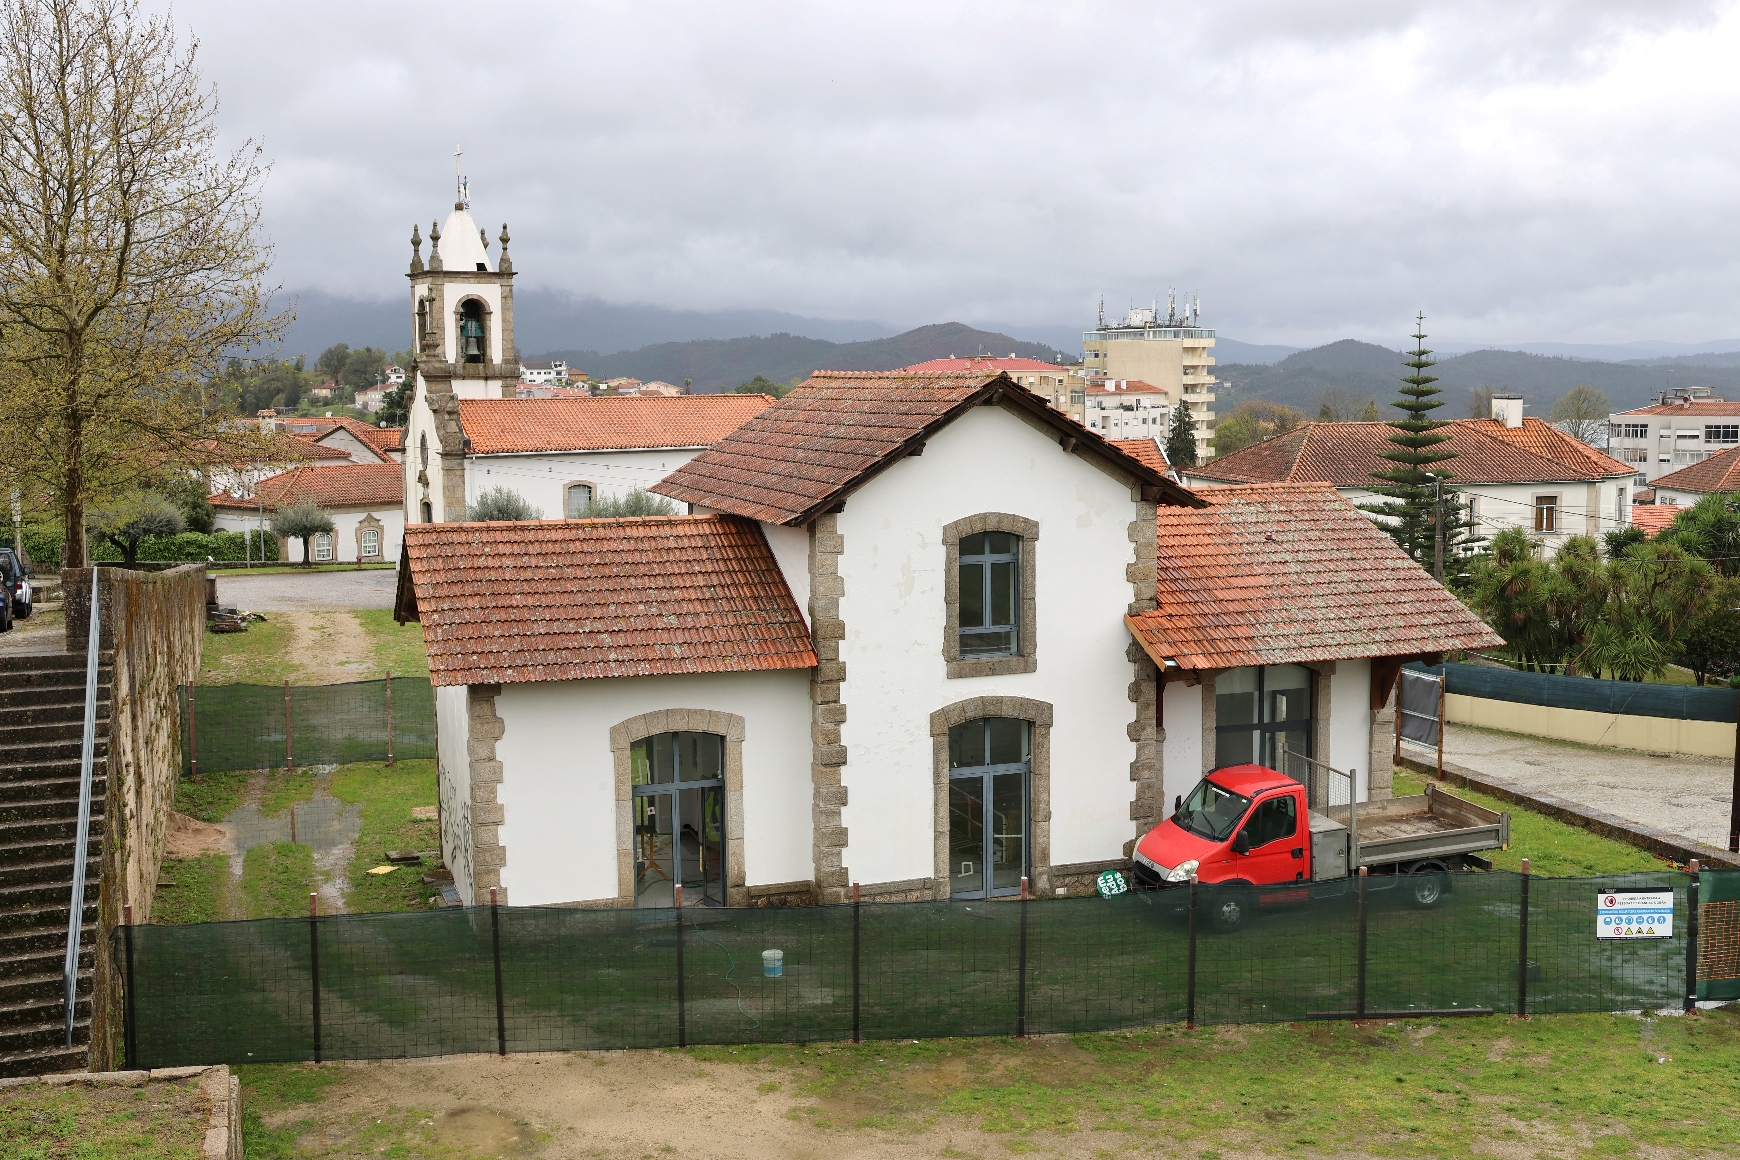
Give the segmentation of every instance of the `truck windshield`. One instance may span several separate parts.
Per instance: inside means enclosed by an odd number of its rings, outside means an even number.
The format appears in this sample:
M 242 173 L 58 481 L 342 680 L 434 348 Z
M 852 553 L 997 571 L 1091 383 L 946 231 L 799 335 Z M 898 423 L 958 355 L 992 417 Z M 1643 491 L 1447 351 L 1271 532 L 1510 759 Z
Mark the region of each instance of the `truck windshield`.
M 1205 777 L 1185 800 L 1174 820 L 1182 827 L 1199 836 L 1216 841 L 1223 841 L 1231 834 L 1249 806 L 1249 799 L 1218 786 Z

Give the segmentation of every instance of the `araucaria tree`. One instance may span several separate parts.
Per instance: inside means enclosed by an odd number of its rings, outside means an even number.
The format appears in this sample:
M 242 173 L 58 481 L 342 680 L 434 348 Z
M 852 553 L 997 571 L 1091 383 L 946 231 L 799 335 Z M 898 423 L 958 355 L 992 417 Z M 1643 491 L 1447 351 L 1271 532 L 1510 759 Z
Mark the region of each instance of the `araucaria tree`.
M 259 237 L 258 189 L 265 172 L 252 142 L 225 156 L 217 153 L 216 99 L 195 70 L 196 44 L 180 45 L 167 17 L 141 15 L 136 0 L 0 0 L 0 456 L 23 482 L 57 498 L 69 567 L 86 565 L 85 509 L 130 489 L 146 473 L 199 469 L 244 437 L 218 423 L 202 385 L 227 353 L 277 338 L 285 319 L 272 317 L 264 282 L 271 255 Z
M 1424 345 L 1423 314 L 1417 316 L 1415 347 L 1404 364 L 1414 372 L 1402 379 L 1401 397 L 1391 405 L 1404 412 L 1406 418 L 1389 421 L 1391 447 L 1381 454 L 1394 465 L 1372 477 L 1381 482 L 1370 489 L 1387 500 L 1364 507 L 1381 518 L 1379 522 L 1404 551 L 1428 570 L 1432 569 L 1436 534 L 1436 489 L 1430 474 L 1447 477 L 1450 473 L 1436 466 L 1456 456 L 1454 452 L 1442 446 L 1450 437 L 1441 430 L 1448 422 L 1432 419 L 1429 413 L 1443 405 L 1435 377 L 1424 372 L 1435 364 Z M 1446 533 L 1448 538 L 1453 515 L 1447 498 Z

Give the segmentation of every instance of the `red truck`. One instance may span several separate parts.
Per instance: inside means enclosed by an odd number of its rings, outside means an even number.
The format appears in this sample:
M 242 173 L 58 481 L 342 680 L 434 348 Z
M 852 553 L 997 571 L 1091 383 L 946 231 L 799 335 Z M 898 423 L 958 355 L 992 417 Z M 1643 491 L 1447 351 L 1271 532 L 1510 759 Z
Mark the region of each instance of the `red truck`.
M 1509 816 L 1463 800 L 1428 783 L 1426 794 L 1311 811 L 1305 786 L 1286 774 L 1255 764 L 1241 764 L 1212 771 L 1186 796 L 1176 799 L 1174 815 L 1142 837 L 1134 849 L 1134 888 L 1151 890 L 1187 885 L 1193 875 L 1201 883 L 1246 888 L 1214 892 L 1210 917 L 1217 930 L 1237 930 L 1261 907 L 1304 900 L 1306 883 L 1338 880 L 1349 883 L 1361 865 L 1367 868 L 1372 889 L 1408 888 L 1410 901 L 1421 907 L 1435 906 L 1452 886 L 1451 870 L 1491 868 L 1478 851 L 1508 847 Z

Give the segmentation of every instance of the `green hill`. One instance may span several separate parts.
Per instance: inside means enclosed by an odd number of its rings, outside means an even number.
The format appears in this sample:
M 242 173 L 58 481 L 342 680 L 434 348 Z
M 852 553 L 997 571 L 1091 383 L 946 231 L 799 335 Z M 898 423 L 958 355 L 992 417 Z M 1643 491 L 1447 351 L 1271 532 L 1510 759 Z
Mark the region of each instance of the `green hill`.
M 888 370 L 936 358 L 981 354 L 1032 358 L 1053 362 L 1059 361 L 1059 352 L 1045 345 L 1023 342 L 1003 334 L 978 330 L 960 323 L 930 325 L 887 338 L 841 344 L 782 333 L 765 336 L 655 344 L 636 350 L 603 355 L 590 351 L 555 351 L 540 357 L 565 359 L 569 366 L 585 371 L 594 381 L 623 376 L 681 384 L 687 378 L 698 394 L 728 390 L 759 375 L 781 383 L 820 370 Z

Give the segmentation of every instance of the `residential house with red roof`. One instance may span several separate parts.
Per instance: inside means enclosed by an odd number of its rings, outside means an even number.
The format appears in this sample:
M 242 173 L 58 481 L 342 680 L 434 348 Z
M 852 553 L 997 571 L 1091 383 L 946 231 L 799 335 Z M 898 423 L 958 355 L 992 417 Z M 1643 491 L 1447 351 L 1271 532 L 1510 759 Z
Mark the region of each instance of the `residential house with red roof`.
M 1391 690 L 1403 660 L 1501 642 L 1330 487 L 1230 487 L 1196 496 L 1166 477 L 1156 448 L 1120 446 L 1074 423 L 1005 373 L 824 372 L 740 425 L 654 486 L 691 514 L 643 519 L 417 524 L 407 528 L 396 615 L 421 622 L 436 692 L 443 853 L 464 901 L 496 888 L 515 905 L 670 906 L 680 885 L 686 905 L 840 902 L 857 882 L 867 900 L 973 898 L 1088 891 L 1101 870 L 1128 867 L 1134 844 L 1204 772 L 1229 759 L 1283 761 L 1282 744 L 1355 774 L 1361 794 L 1386 794 Z
M 935 374 L 1007 373 L 1013 381 L 1042 396 L 1056 409 L 1085 424 L 1084 403 L 1085 380 L 1080 369 L 1017 356 L 1012 353 L 1008 358 L 977 356 L 934 359 L 902 368 L 902 373 Z
M 1715 395 L 1709 387 L 1691 387 L 1664 391 L 1648 406 L 1609 415 L 1609 451 L 1635 470 L 1638 489 L 1740 444 L 1740 404 Z
M 398 463 L 353 464 L 347 463 L 300 467 L 259 480 L 249 494 L 238 495 L 225 491 L 209 496 L 216 531 L 268 530 L 277 508 L 307 503 L 331 512 L 335 526 L 334 533 L 316 535 L 310 545 L 313 563 L 388 562 L 397 560 L 403 536 L 403 478 Z M 279 561 L 303 562 L 303 541 L 279 539 Z
M 351 462 L 362 464 L 398 462 L 402 460 L 403 444 L 403 429 L 369 424 L 347 417 L 327 420 L 332 425 L 312 437 L 312 441 L 320 446 L 339 449 L 348 453 Z
M 1654 490 L 1657 505 L 1690 506 L 1704 496 L 1712 494 L 1732 494 L 1740 492 L 1740 446 L 1718 452 L 1693 464 L 1657 478 Z
M 1449 488 L 1462 499 L 1483 537 L 1507 528 L 1521 528 L 1537 538 L 1549 556 L 1570 535 L 1597 536 L 1630 523 L 1633 471 L 1627 466 L 1538 419 L 1523 417 L 1521 399 L 1501 397 L 1494 399 L 1496 419 L 1453 420 L 1440 430 L 1450 438 L 1441 446 L 1455 455 L 1441 464 Z M 1200 488 L 1251 483 L 1329 483 L 1356 505 L 1382 501 L 1374 474 L 1393 467 L 1382 455 L 1393 447 L 1388 438 L 1394 429 L 1381 422 L 1311 423 L 1184 472 L 1187 485 Z

